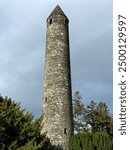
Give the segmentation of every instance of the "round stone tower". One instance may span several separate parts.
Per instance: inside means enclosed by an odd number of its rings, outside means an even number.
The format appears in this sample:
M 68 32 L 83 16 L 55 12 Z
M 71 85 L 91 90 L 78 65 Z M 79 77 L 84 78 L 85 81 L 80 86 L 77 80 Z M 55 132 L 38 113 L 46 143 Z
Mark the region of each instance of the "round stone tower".
M 57 145 L 61 146 L 63 150 L 68 150 L 68 144 L 70 135 L 73 134 L 73 123 L 72 102 L 71 80 L 70 62 L 69 41 L 68 25 L 69 21 L 65 14 L 64 13 L 58 5 L 52 12 L 50 15 L 47 19 L 47 25 L 46 46 L 45 62 L 44 75 L 44 87 L 43 108 L 43 126 L 42 133 L 46 132 L 48 137 L 50 138 L 52 145 Z

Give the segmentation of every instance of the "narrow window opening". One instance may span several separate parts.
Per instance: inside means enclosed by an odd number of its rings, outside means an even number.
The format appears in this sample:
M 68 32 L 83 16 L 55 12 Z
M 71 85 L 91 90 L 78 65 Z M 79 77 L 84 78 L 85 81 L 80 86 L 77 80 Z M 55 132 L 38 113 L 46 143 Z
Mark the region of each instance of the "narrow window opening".
M 67 130 L 68 129 L 64 128 L 64 134 L 67 134 Z
M 52 23 L 52 19 L 50 19 L 49 22 L 50 26 Z
M 65 20 L 65 25 L 69 24 L 68 23 L 68 20 L 66 18 Z
M 45 99 L 45 102 L 47 102 L 47 96 Z

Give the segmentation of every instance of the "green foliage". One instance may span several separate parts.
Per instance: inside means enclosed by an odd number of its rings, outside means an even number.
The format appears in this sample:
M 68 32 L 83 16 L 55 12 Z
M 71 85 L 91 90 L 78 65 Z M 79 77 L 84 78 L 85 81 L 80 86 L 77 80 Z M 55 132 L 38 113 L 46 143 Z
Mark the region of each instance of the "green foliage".
M 21 109 L 20 104 L 7 97 L 3 98 L 4 97 L 0 96 L 0 150 L 50 150 L 58 148 L 56 147 L 51 145 L 49 141 L 45 136 L 40 134 L 41 128 L 42 128 L 41 124 L 42 116 L 41 118 L 34 121 L 33 116 L 32 114 L 27 112 L 23 109 Z M 112 150 L 112 116 L 109 112 L 106 104 L 102 102 L 98 103 L 91 101 L 89 105 L 85 106 L 82 102 L 82 98 L 79 92 L 76 92 L 73 99 L 74 117 L 74 121 L 75 131 L 80 134 L 73 135 L 70 139 L 70 145 L 69 149 L 72 150 Z
M 28 146 L 34 146 L 34 148 L 37 146 L 39 150 L 40 150 L 39 146 L 45 146 L 48 142 L 49 144 L 49 140 L 46 139 L 45 136 L 40 134 L 41 128 L 41 123 L 40 119 L 33 121 L 33 115 L 30 113 L 24 111 L 26 110 L 21 109 L 20 104 L 13 101 L 9 98 L 8 97 L 2 98 L 4 97 L 0 96 L 0 149 L 3 150 L 15 150 L 25 145 L 26 144 Z
M 84 126 L 83 124 L 83 120 L 84 116 L 85 108 L 84 104 L 80 101 L 82 101 L 82 98 L 79 92 L 77 90 L 74 94 L 73 99 L 73 108 L 74 122 L 74 130 L 78 132 L 80 132 Z
M 112 150 L 112 141 L 110 137 L 106 132 L 103 132 L 99 131 L 101 132 L 89 133 L 90 132 L 85 133 L 81 133 L 74 135 L 71 136 L 69 146 L 69 150 Z
M 78 134 L 71 136 L 70 140 L 69 149 L 70 150 L 93 150 L 92 135 L 91 133 L 81 133 L 79 134 Z
M 49 140 L 45 138 L 43 138 L 40 142 L 39 144 L 35 138 L 32 139 L 32 140 L 27 143 L 23 146 L 17 149 L 18 150 L 47 150 L 48 144 L 49 144 Z
M 109 135 L 105 132 L 95 132 L 95 134 L 93 134 L 93 144 L 96 149 L 97 150 L 112 150 L 112 141 Z
M 32 140 L 25 144 L 25 146 L 23 146 L 17 149 L 18 150 L 36 150 L 36 142 L 35 144 L 34 139 L 32 139 Z
M 91 126 L 92 130 L 92 132 L 102 131 L 106 131 L 111 137 L 112 135 L 112 129 L 113 131 L 112 126 L 113 122 L 112 121 L 112 115 L 109 113 L 108 108 L 106 104 L 102 102 L 96 103 L 93 101 L 92 100 L 88 106 L 87 105 L 85 112 L 86 110 L 84 117 L 84 121 Z
M 113 120 L 112 116 L 109 112 L 108 107 L 106 104 L 107 103 L 101 102 L 97 103 L 93 101 L 91 101 L 89 105 L 85 106 L 82 102 L 82 98 L 79 92 L 78 91 L 74 93 L 73 100 L 73 105 L 74 121 L 74 125 L 75 131 L 79 132 L 78 133 L 86 131 L 91 131 L 93 133 L 99 131 L 103 131 L 107 132 L 110 136 L 112 139 L 113 129 Z

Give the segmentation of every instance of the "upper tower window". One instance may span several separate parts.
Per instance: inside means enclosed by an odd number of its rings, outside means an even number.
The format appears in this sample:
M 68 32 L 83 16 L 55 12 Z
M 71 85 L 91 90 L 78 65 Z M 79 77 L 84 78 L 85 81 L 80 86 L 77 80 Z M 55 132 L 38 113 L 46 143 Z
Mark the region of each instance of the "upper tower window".
M 65 20 L 65 25 L 69 24 L 68 23 L 68 20 L 66 18 Z
M 53 24 L 52 23 L 52 19 L 49 20 L 49 25 Z

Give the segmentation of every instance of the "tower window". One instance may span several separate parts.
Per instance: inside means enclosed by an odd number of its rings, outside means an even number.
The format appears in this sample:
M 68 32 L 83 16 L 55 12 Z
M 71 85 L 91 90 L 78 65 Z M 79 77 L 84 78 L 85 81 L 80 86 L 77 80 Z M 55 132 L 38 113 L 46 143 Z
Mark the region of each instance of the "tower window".
M 47 102 L 47 97 L 45 97 L 45 102 Z
M 68 129 L 64 128 L 64 134 L 67 134 L 67 130 Z
M 52 23 L 52 19 L 50 19 L 49 22 L 50 26 Z
M 68 23 L 68 20 L 66 18 L 65 20 L 65 25 L 69 24 Z

